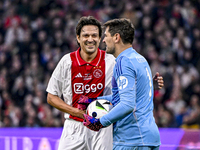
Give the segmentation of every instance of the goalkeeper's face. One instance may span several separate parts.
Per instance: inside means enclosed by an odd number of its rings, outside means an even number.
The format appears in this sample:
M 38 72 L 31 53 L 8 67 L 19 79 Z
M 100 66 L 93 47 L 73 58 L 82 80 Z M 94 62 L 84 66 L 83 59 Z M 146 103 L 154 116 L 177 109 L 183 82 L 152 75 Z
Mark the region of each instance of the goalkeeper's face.
M 82 50 L 87 54 L 92 54 L 96 52 L 99 46 L 99 45 L 101 38 L 99 36 L 99 30 L 97 26 L 93 25 L 85 25 L 81 30 L 80 36 L 77 35 L 77 39 L 81 47 L 81 51 Z
M 117 42 L 118 38 L 115 34 L 115 36 L 111 36 L 110 31 L 109 33 L 109 28 L 107 27 L 105 31 L 103 42 L 106 44 L 106 53 L 113 54 L 115 56 L 116 51 L 115 48 L 115 43 Z

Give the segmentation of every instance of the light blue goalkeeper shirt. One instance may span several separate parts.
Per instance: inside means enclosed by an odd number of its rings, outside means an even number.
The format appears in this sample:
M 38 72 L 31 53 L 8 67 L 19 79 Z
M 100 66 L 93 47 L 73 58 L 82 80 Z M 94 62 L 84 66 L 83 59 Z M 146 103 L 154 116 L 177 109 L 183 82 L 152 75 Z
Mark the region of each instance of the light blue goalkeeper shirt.
M 153 83 L 151 71 L 148 63 L 145 58 L 138 53 L 132 48 L 128 48 L 119 55 L 116 59 L 116 64 L 113 71 L 112 88 L 113 95 L 101 97 L 111 101 L 114 107 L 109 113 L 100 118 L 100 122 L 105 126 L 108 126 L 114 123 L 113 136 L 113 145 L 138 146 L 157 146 L 161 144 L 159 131 L 154 119 L 153 114 Z

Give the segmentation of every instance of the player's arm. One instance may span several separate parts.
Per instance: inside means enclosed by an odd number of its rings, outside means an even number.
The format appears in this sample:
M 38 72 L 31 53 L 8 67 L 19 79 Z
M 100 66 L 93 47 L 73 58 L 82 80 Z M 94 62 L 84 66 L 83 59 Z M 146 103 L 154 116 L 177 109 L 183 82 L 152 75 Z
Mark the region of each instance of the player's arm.
M 127 116 L 128 114 L 133 113 L 133 112 L 136 107 L 136 89 L 135 76 L 133 76 L 133 73 L 128 72 L 120 75 L 121 76 L 123 76 L 123 80 L 125 81 L 122 81 L 127 83 L 127 86 L 125 87 L 119 87 L 121 85 L 118 85 L 120 99 L 120 101 L 109 113 L 105 115 L 101 118 L 100 119 L 100 123 L 105 127 L 110 125 L 115 122 L 116 122 L 121 119 Z M 125 68 L 124 65 L 123 67 Z M 126 78 L 126 82 L 125 80 Z
M 48 104 L 49 104 L 54 107 L 63 112 L 67 113 L 76 117 L 83 118 L 84 120 L 83 114 L 85 114 L 85 111 L 83 111 L 77 108 L 71 106 L 67 104 L 60 98 L 56 95 L 55 95 L 48 93 L 47 98 L 47 100 Z
M 62 94 L 63 80 L 64 82 L 63 75 L 63 70 L 67 70 L 63 67 L 66 65 L 65 59 L 66 60 L 67 55 L 65 55 L 59 62 L 58 64 L 53 72 L 48 84 L 46 91 L 48 92 L 47 99 L 48 104 L 49 104 L 54 107 L 61 111 L 77 117 L 82 118 L 83 118 L 84 111 L 78 109 L 71 106 L 66 103 L 60 98 Z M 71 69 L 70 67 L 67 69 Z
M 96 119 L 91 117 L 87 115 L 84 115 L 85 119 L 83 123 L 85 126 L 92 130 L 97 131 L 101 128 L 104 127 L 106 127 L 119 120 L 125 117 L 129 114 L 133 112 L 136 105 L 136 90 L 135 86 L 136 82 L 134 74 L 130 69 L 129 64 L 131 63 L 127 62 L 125 67 L 124 65 L 119 67 L 120 68 L 128 68 L 129 72 L 124 72 L 126 73 L 121 74 L 122 80 L 123 78 L 123 84 L 126 85 L 126 87 L 119 87 L 124 85 L 122 85 L 122 84 L 118 85 L 119 92 L 120 97 L 120 101 L 110 112 L 99 119 Z M 120 75 L 115 75 L 114 73 L 114 76 L 116 80 L 120 78 L 119 77 Z M 120 71 L 115 71 L 118 72 L 122 72 Z M 123 63 L 120 64 L 124 64 L 124 61 Z

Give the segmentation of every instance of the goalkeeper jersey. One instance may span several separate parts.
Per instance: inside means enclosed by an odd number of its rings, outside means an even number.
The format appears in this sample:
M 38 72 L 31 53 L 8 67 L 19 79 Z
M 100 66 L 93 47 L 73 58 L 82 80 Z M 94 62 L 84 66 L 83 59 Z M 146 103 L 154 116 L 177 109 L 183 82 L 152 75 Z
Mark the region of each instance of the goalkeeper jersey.
M 107 114 L 100 118 L 100 122 L 105 126 L 107 126 L 113 123 L 114 127 L 113 136 L 114 145 L 139 146 L 156 146 L 160 145 L 160 138 L 159 131 L 154 119 L 153 114 L 153 84 L 151 71 L 149 66 L 145 58 L 139 54 L 132 48 L 128 48 L 119 55 L 116 59 L 116 64 L 113 71 L 112 84 L 112 96 L 108 96 L 103 98 L 110 100 L 115 107 Z

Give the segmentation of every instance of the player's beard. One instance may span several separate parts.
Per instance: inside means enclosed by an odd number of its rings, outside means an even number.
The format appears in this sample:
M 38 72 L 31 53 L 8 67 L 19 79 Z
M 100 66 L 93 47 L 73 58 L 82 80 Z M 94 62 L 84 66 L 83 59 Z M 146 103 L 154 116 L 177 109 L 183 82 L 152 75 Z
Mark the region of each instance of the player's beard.
M 111 48 L 106 47 L 106 53 L 114 55 L 115 53 L 115 47 L 111 47 Z

